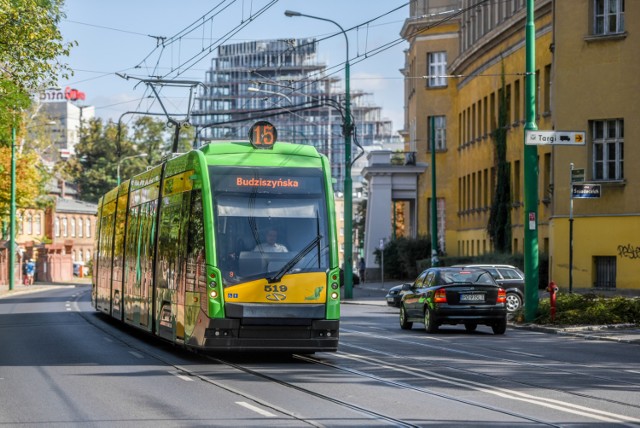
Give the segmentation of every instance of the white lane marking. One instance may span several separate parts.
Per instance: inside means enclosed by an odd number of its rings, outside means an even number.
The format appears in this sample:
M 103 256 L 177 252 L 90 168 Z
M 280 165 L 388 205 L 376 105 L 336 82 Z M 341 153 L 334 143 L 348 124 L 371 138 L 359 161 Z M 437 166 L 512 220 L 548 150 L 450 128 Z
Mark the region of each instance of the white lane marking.
M 167 372 L 185 381 L 189 381 L 190 382 L 194 380 L 190 377 L 179 373 L 174 371 Z
M 543 358 L 543 356 L 538 354 L 528 353 L 519 351 L 509 350 L 504 350 L 507 352 L 520 355 L 528 356 L 532 357 Z
M 266 417 L 276 417 L 276 415 L 264 410 L 245 402 L 237 402 L 235 403 L 239 405 Z
M 606 422 L 619 422 L 623 421 L 635 423 L 640 423 L 640 419 L 591 408 L 540 396 L 536 396 L 505 388 L 496 387 L 478 382 L 460 379 L 444 375 L 430 371 L 423 371 L 418 373 L 413 370 L 406 369 L 399 367 L 384 365 L 374 358 L 365 357 L 353 354 L 337 354 L 336 356 L 348 359 L 372 362 L 379 364 L 382 368 L 409 374 L 414 377 L 421 377 L 425 379 L 435 380 L 453 385 L 465 387 L 482 392 L 495 395 L 507 399 L 522 401 L 532 404 L 582 416 Z
M 137 352 L 133 351 L 129 351 L 130 355 L 131 354 L 137 358 L 141 359 L 145 357 L 141 354 Z

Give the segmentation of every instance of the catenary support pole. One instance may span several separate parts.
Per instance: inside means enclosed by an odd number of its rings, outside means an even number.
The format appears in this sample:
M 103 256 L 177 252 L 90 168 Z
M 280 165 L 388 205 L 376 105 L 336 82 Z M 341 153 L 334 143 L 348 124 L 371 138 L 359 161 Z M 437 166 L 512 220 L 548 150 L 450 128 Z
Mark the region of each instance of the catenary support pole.
M 534 320 L 536 316 L 538 304 L 539 261 L 538 242 L 538 170 L 537 145 L 526 145 L 523 137 L 524 151 L 524 231 L 524 258 L 525 280 L 525 303 L 524 307 L 525 321 L 530 322 Z M 536 119 L 535 52 L 534 0 L 527 0 L 527 8 L 525 34 L 526 53 L 525 102 L 526 123 L 524 129 L 525 138 L 528 131 L 537 131 Z

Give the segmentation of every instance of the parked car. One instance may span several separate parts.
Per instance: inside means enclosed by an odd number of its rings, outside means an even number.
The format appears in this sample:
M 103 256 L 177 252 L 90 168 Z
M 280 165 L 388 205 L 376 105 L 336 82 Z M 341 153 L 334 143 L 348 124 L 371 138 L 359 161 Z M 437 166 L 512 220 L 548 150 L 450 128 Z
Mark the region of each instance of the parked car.
M 470 332 L 475 330 L 478 324 L 487 325 L 491 327 L 494 334 L 505 334 L 507 324 L 506 291 L 498 285 L 492 275 L 486 270 L 478 268 L 448 267 L 434 267 L 426 270 L 419 275 L 409 290 L 402 297 L 400 309 L 400 328 L 410 330 L 415 322 L 424 323 L 425 330 L 430 333 L 436 332 L 440 325 L 447 324 L 453 325 L 464 324 L 466 330 Z
M 412 283 L 404 283 L 390 288 L 386 296 L 387 306 L 400 307 L 401 299 L 406 292 L 411 289 Z
M 490 272 L 498 284 L 504 288 L 507 294 L 507 312 L 514 312 L 522 307 L 524 300 L 524 292 L 525 280 L 524 273 L 515 266 L 503 264 L 470 264 L 466 265 L 456 265 L 456 267 L 467 267 L 465 268 L 475 267 L 482 268 Z

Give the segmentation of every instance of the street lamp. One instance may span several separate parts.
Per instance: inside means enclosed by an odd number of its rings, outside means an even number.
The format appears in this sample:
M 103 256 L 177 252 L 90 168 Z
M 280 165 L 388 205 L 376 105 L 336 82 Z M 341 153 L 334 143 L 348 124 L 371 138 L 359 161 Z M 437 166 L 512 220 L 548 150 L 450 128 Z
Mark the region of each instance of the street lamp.
M 124 161 L 129 159 L 148 156 L 147 153 L 142 153 L 136 155 L 128 156 L 118 160 L 117 167 L 117 184 L 119 187 L 120 183 L 120 171 L 121 163 Z
M 16 128 L 14 124 L 12 128 L 11 153 L 11 159 L 10 174 L 11 178 L 10 201 L 10 225 L 9 248 L 9 290 L 13 290 L 15 282 L 15 255 L 16 215 L 16 156 L 15 152 L 16 144 Z
M 353 275 L 352 232 L 352 189 L 351 166 L 351 134 L 352 130 L 351 115 L 350 84 L 349 40 L 345 31 L 341 25 L 330 19 L 304 14 L 294 11 L 287 10 L 283 13 L 288 17 L 304 17 L 329 22 L 337 26 L 345 37 L 346 47 L 345 78 L 345 111 L 343 131 L 345 139 L 345 166 L 344 189 L 344 259 L 344 276 L 345 298 L 351 299 L 353 295 Z

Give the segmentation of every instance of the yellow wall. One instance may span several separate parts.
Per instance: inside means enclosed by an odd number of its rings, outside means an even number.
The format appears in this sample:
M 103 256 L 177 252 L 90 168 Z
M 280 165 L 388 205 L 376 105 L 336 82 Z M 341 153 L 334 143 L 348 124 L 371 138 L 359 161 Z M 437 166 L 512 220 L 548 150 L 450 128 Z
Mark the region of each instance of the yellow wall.
M 640 222 L 636 216 L 625 216 L 607 219 L 579 216 L 574 216 L 573 227 L 573 275 L 572 288 L 577 289 L 592 288 L 595 280 L 594 257 L 599 256 L 609 256 L 616 257 L 616 266 L 617 274 L 616 289 L 638 289 L 638 270 L 640 263 L 640 242 L 637 238 L 640 234 Z M 552 225 L 552 236 L 553 258 L 551 266 L 550 279 L 556 282 L 563 289 L 569 288 L 569 218 L 555 220 Z M 584 200 L 585 205 L 590 201 Z
M 552 228 L 553 232 L 551 276 L 563 289 L 569 285 L 568 264 L 568 220 L 570 208 L 570 162 L 575 168 L 585 169 L 585 181 L 601 183 L 601 197 L 597 199 L 574 199 L 574 260 L 573 287 L 592 287 L 596 273 L 593 261 L 595 256 L 616 256 L 616 289 L 640 289 L 640 250 L 640 199 L 638 192 L 640 155 L 637 142 L 640 138 L 640 124 L 638 120 L 640 84 L 639 36 L 640 10 L 637 3 L 627 1 L 624 17 L 626 34 L 610 37 L 591 37 L 590 0 L 574 0 L 570 2 L 555 2 L 555 56 L 554 73 L 555 81 L 554 118 L 557 130 L 577 130 L 587 132 L 587 143 L 583 146 L 558 146 L 554 148 L 554 183 Z M 624 122 L 624 175 L 621 181 L 595 181 L 592 169 L 593 161 L 592 135 L 589 121 L 621 118 Z

